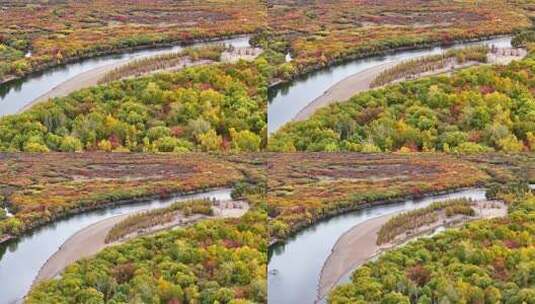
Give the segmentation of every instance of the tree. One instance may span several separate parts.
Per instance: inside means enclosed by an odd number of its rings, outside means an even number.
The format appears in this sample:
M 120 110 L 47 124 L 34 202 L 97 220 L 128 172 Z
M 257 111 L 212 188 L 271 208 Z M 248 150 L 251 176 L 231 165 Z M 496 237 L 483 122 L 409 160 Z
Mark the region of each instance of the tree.
M 523 151 L 524 147 L 523 143 L 521 141 L 517 140 L 516 136 L 512 135 L 510 135 L 498 141 L 498 145 L 501 150 L 505 152 L 519 152 Z
M 400 293 L 395 292 L 391 292 L 385 296 L 381 302 L 381 304 L 410 304 L 409 298 L 405 296 Z
M 215 151 L 220 150 L 223 141 L 221 136 L 217 135 L 216 131 L 212 129 L 207 132 L 198 136 L 199 140 L 201 146 L 204 151 Z
M 111 142 L 108 140 L 101 140 L 98 144 L 98 148 L 99 150 L 108 152 L 112 151 L 113 147 Z
M 24 151 L 29 152 L 37 152 L 41 153 L 44 152 L 48 152 L 50 151 L 46 145 L 40 143 L 32 142 L 31 143 L 27 143 L 24 148 Z
M 257 135 L 248 130 L 238 131 L 237 132 L 234 128 L 230 129 L 230 133 L 232 140 L 232 148 L 237 151 L 246 152 L 254 152 L 259 151 L 260 148 L 261 138 Z
M 71 136 L 65 136 L 62 140 L 60 147 L 60 151 L 65 152 L 78 152 L 83 150 L 83 146 L 81 142 L 78 138 Z
M 182 141 L 176 138 L 168 136 L 159 139 L 155 142 L 155 146 L 159 152 L 183 152 L 190 151 L 191 145 L 184 141 Z

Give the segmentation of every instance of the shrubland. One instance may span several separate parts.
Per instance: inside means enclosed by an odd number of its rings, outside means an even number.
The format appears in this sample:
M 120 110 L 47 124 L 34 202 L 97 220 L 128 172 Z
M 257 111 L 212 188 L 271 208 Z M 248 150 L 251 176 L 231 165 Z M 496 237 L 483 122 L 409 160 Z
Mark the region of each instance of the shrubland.
M 372 1 L 365 0 L 307 1 L 272 0 L 268 2 L 268 25 L 263 35 L 257 37 L 257 41 L 271 51 L 271 59 L 277 65 L 271 82 L 286 81 L 301 74 L 349 59 L 381 54 L 395 50 L 421 47 L 436 44 L 449 44 L 461 40 L 476 40 L 502 34 L 508 34 L 531 26 L 533 6 L 529 1 L 487 1 L 483 2 L 463 1 L 430 1 L 418 0 L 402 1 L 394 0 Z M 291 53 L 293 59 L 290 63 L 284 61 L 285 53 Z
M 483 165 L 467 161 L 443 154 L 372 154 L 348 153 L 281 153 L 270 155 L 268 170 L 268 207 L 270 219 L 269 225 L 272 240 L 283 240 L 292 234 L 327 217 L 377 204 L 409 198 L 419 198 L 426 195 L 461 188 L 482 185 L 491 181 L 491 169 L 484 169 Z
M 265 26 L 266 18 L 265 3 L 255 0 L 208 1 L 188 0 L 172 1 L 168 0 L 146 1 L 114 1 L 110 0 L 92 1 L 33 1 L 2 1 L 0 13 L 0 82 L 19 77 L 57 65 L 83 58 L 104 54 L 123 52 L 135 48 L 172 44 L 219 38 L 232 35 L 250 33 Z
M 245 154 L 233 157 L 241 162 L 223 159 L 218 156 L 206 154 L 133 154 L 111 153 L 54 153 L 38 154 L 16 153 L 14 154 L 0 154 L 0 206 L 7 206 L 13 216 L 9 217 L 3 216 L 0 220 L 0 236 L 18 236 L 34 228 L 54 221 L 63 216 L 92 210 L 120 203 L 126 203 L 161 197 L 169 197 L 175 194 L 199 192 L 215 188 L 247 184 L 247 180 L 258 180 L 262 175 L 258 172 L 262 167 L 262 159 L 256 160 L 259 156 L 249 156 Z M 247 162 L 244 158 L 251 158 Z

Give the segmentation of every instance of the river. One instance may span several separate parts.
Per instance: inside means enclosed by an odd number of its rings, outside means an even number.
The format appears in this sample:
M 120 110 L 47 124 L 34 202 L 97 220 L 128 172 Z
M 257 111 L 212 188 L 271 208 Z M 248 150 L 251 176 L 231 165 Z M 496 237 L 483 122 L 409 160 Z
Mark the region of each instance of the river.
M 336 216 L 319 222 L 301 231 L 287 240 L 286 244 L 278 244 L 270 247 L 270 258 L 268 266 L 268 296 L 270 304 L 291 304 L 295 303 L 312 304 L 316 300 L 321 269 L 326 261 L 333 247 L 342 234 L 358 224 L 368 220 L 388 214 L 411 210 L 427 206 L 434 202 L 458 198 L 470 198 L 474 200 L 485 199 L 485 189 L 479 188 L 474 188 L 456 191 L 446 194 L 435 195 L 416 200 L 409 199 L 398 203 L 377 206 Z
M 182 201 L 194 199 L 211 198 L 219 200 L 230 200 L 231 189 L 225 188 L 197 194 L 176 196 L 168 199 L 156 199 L 131 204 L 115 206 L 71 216 L 43 226 L 19 238 L 0 245 L 0 303 L 19 303 L 29 290 L 39 270 L 49 257 L 53 255 L 66 240 L 78 231 L 90 225 L 111 217 L 123 214 L 127 214 L 152 209 L 165 207 L 176 201 Z
M 418 57 L 441 53 L 447 49 L 486 44 L 501 47 L 510 47 L 511 37 L 501 37 L 481 41 L 457 43 L 450 46 L 441 46 L 429 48 L 396 52 L 383 56 L 377 56 L 354 60 L 335 65 L 309 73 L 290 82 L 273 87 L 269 89 L 268 94 L 269 105 L 268 108 L 268 131 L 270 134 L 276 131 L 282 126 L 290 121 L 304 108 L 315 99 L 322 95 L 326 90 L 340 81 L 352 75 L 363 71 L 386 63 L 417 58 Z
M 3 116 L 17 113 L 27 105 L 60 84 L 78 75 L 88 71 L 106 66 L 151 56 L 180 51 L 185 47 L 197 47 L 209 44 L 220 43 L 230 44 L 236 47 L 240 47 L 249 46 L 249 36 L 241 36 L 243 37 L 232 38 L 209 42 L 201 42 L 188 45 L 187 46 L 181 45 L 138 50 L 119 54 L 102 56 L 86 59 L 52 68 L 42 72 L 37 72 L 23 78 L 19 79 L 0 85 L 0 116 Z

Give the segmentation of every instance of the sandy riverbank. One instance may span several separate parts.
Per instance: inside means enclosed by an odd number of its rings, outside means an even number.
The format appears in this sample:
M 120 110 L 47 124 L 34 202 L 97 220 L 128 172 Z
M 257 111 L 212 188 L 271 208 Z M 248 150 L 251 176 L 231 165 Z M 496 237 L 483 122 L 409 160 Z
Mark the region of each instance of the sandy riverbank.
M 246 202 L 240 201 L 231 201 L 227 202 L 221 202 L 213 206 L 214 216 L 209 217 L 193 215 L 187 218 L 181 217 L 172 222 L 165 225 L 157 226 L 135 233 L 126 236 L 119 241 L 108 243 L 105 242 L 107 235 L 114 226 L 120 222 L 133 214 L 125 214 L 109 218 L 93 224 L 79 231 L 68 239 L 47 261 L 41 268 L 33 283 L 33 285 L 41 281 L 51 279 L 58 275 L 69 265 L 81 259 L 93 256 L 106 247 L 119 244 L 132 238 L 169 229 L 190 225 L 200 220 L 210 218 L 237 218 L 242 216 L 249 210 L 249 206 Z
M 355 95 L 372 89 L 372 81 L 383 72 L 406 60 L 397 60 L 382 64 L 369 68 L 345 78 L 332 86 L 322 95 L 315 99 L 300 111 L 299 111 L 292 121 L 302 121 L 309 118 L 319 109 L 327 106 L 333 103 L 346 101 Z M 482 63 L 472 61 L 464 63 L 456 63 L 437 70 L 421 73 L 410 79 L 413 79 L 438 75 L 448 73 L 477 65 Z M 495 64 L 504 65 L 508 64 L 514 60 L 520 60 L 527 55 L 527 50 L 518 50 L 519 53 L 514 55 L 510 54 L 501 54 L 489 53 L 487 57 L 489 64 Z M 391 82 L 394 83 L 399 82 L 407 79 L 401 78 Z
M 66 96 L 75 91 L 97 85 L 100 79 L 101 79 L 109 72 L 128 62 L 129 61 L 123 61 L 121 62 L 114 63 L 90 70 L 80 74 L 58 85 L 46 93 L 40 96 L 29 103 L 17 112 L 19 113 L 24 112 L 36 104 L 40 102 L 46 101 L 52 98 Z
M 315 99 L 300 111 L 298 112 L 293 121 L 299 121 L 306 120 L 320 108 L 322 108 L 336 102 L 346 101 L 353 96 L 359 93 L 369 90 L 372 82 L 381 72 L 399 63 L 399 61 L 392 61 L 372 67 L 350 76 L 342 80 L 331 87 L 322 95 Z
M 125 214 L 106 219 L 91 225 L 79 231 L 68 239 L 47 261 L 41 268 L 37 276 L 34 281 L 34 285 L 42 280 L 51 279 L 58 275 L 65 267 L 74 262 L 83 258 L 92 256 L 110 244 L 105 243 L 106 236 L 111 229 L 118 223 L 130 215 Z
M 323 299 L 328 295 L 329 291 L 337 285 L 341 278 L 351 271 L 362 265 L 382 252 L 395 248 L 419 236 L 431 233 L 436 229 L 443 226 L 459 225 L 470 220 L 481 219 L 488 219 L 507 215 L 507 206 L 501 202 L 494 202 L 480 201 L 475 203 L 474 209 L 477 215 L 469 218 L 465 217 L 457 217 L 451 218 L 448 222 L 442 217 L 435 223 L 421 227 L 416 231 L 404 235 L 392 242 L 381 246 L 377 245 L 377 237 L 381 227 L 387 223 L 389 219 L 399 214 L 397 213 L 386 215 L 372 219 L 356 225 L 346 232 L 338 239 L 331 252 L 321 271 L 318 289 L 318 299 Z
M 333 248 L 331 253 L 324 265 L 321 272 L 320 276 L 318 292 L 318 298 L 322 299 L 327 296 L 328 292 L 333 288 L 343 275 L 361 265 L 365 263 L 369 258 L 374 256 L 378 251 L 380 247 L 376 244 L 378 232 L 381 228 L 394 214 L 389 214 L 372 219 L 356 225 L 340 237 Z

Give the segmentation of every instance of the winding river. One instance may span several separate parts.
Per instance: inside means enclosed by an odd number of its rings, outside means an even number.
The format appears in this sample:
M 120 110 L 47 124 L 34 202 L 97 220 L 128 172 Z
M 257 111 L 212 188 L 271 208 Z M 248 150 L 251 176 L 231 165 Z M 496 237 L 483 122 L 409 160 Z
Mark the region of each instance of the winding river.
M 0 116 L 3 116 L 16 113 L 32 102 L 62 83 L 78 75 L 92 70 L 127 62 L 136 59 L 167 53 L 181 51 L 185 46 L 183 45 L 178 45 L 174 46 L 138 50 L 121 54 L 102 56 L 86 59 L 76 62 L 63 65 L 49 69 L 43 72 L 38 72 L 26 77 L 0 85 Z M 188 45 L 187 46 L 195 47 L 217 43 L 224 43 L 239 47 L 249 46 L 249 35 L 240 37 L 207 42 L 201 42 Z
M 470 198 L 474 200 L 485 199 L 485 189 L 479 188 L 471 188 L 444 194 L 435 195 L 416 200 L 411 199 L 396 203 L 376 206 L 340 215 L 317 223 L 301 231 L 291 238 L 284 244 L 278 244 L 270 247 L 270 258 L 268 266 L 268 296 L 270 304 L 290 304 L 297 303 L 310 304 L 314 303 L 317 297 L 318 287 L 321 270 L 337 240 L 347 231 L 357 224 L 385 215 L 421 208 L 429 205 L 433 202 L 458 198 Z
M 510 47 L 511 37 L 501 37 L 480 41 L 466 42 L 454 44 L 450 46 L 442 46 L 430 48 L 395 52 L 388 55 L 369 57 L 346 62 L 313 72 L 305 75 L 294 80 L 289 83 L 278 85 L 269 89 L 268 94 L 269 105 L 268 110 L 268 131 L 270 134 L 276 131 L 282 126 L 292 120 L 301 110 L 331 87 L 342 80 L 352 75 L 383 64 L 393 62 L 397 62 L 423 56 L 442 53 L 446 49 L 486 44 L 501 47 Z
M 10 304 L 20 302 L 31 286 L 33 281 L 41 267 L 59 248 L 67 239 L 78 231 L 90 225 L 117 215 L 133 213 L 146 210 L 165 207 L 176 201 L 182 201 L 194 199 L 211 198 L 219 200 L 230 200 L 231 189 L 225 188 L 202 193 L 189 195 L 181 195 L 166 199 L 156 199 L 125 205 L 119 205 L 68 217 L 49 224 L 19 238 L 0 245 L 0 303 L 6 303 Z

